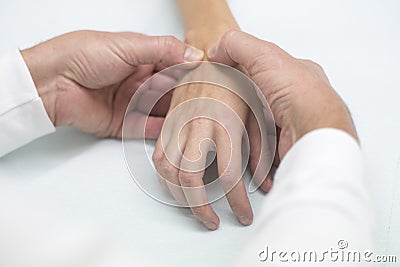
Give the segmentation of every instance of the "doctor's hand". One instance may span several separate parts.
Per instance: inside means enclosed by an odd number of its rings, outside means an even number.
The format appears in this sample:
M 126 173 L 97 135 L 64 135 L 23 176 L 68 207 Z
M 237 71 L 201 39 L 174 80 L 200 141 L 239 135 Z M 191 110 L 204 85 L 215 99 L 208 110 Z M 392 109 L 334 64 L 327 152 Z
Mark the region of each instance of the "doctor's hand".
M 279 134 L 278 147 L 278 152 L 275 163 L 277 165 L 294 143 L 307 133 L 318 128 L 336 128 L 345 131 L 357 139 L 357 134 L 350 115 L 344 103 L 332 87 L 322 68 L 317 64 L 311 61 L 294 58 L 276 45 L 259 39 L 240 31 L 230 31 L 224 35 L 218 45 L 207 52 L 210 60 L 234 66 L 240 64 L 247 72 L 263 93 L 272 111 Z
M 126 109 L 132 96 L 142 83 L 160 69 L 176 64 L 201 60 L 204 55 L 202 51 L 187 45 L 173 37 L 151 37 L 131 32 L 116 33 L 89 31 L 77 31 L 60 36 L 21 52 L 49 116 L 55 126 L 66 125 L 71 125 L 80 130 L 102 137 L 122 137 L 122 124 Z M 159 102 L 149 118 L 139 111 L 131 115 L 132 124 L 147 120 L 146 127 L 146 138 L 157 138 L 161 130 L 165 114 L 168 109 L 171 93 Z M 143 133 L 131 126 L 132 131 L 127 133 L 127 138 L 143 137 Z M 152 90 L 158 90 L 157 85 L 146 91 L 143 100 L 152 99 Z M 165 77 L 167 83 L 170 77 Z

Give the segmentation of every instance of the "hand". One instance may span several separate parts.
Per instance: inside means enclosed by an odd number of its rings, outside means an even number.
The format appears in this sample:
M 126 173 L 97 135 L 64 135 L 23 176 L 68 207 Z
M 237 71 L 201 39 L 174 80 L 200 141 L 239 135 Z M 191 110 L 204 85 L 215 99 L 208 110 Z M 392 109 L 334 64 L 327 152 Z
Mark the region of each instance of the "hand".
M 223 36 L 219 44 L 215 47 L 210 49 L 207 54 L 210 60 L 234 66 L 240 64 L 248 73 L 264 94 L 274 116 L 279 132 L 278 154 L 277 165 L 293 144 L 308 132 L 320 128 L 337 128 L 345 131 L 357 139 L 357 134 L 349 112 L 341 99 L 331 86 L 322 68 L 312 61 L 294 58 L 274 44 L 260 40 L 248 34 L 238 31 L 230 31 Z
M 190 206 L 193 213 L 208 229 L 215 230 L 219 224 L 219 218 L 208 203 L 203 181 L 204 170 L 207 152 L 216 149 L 218 168 L 221 184 L 226 193 L 227 198 L 232 210 L 243 225 L 248 225 L 252 223 L 253 215 L 241 175 L 242 165 L 241 143 L 244 130 L 242 125 L 246 123 L 249 111 L 245 103 L 233 93 L 220 87 L 207 84 L 191 84 L 175 89 L 171 103 L 171 107 L 167 116 L 171 117 L 171 113 L 174 109 L 188 101 L 195 100 L 178 111 L 172 121 L 177 121 L 176 125 L 169 127 L 163 127 L 163 133 L 167 132 L 168 139 L 162 142 L 162 134 L 158 139 L 153 156 L 153 161 L 159 175 L 159 181 L 181 205 Z M 206 50 L 212 45 L 216 43 L 225 32 L 238 27 L 225 0 L 209 0 L 205 1 L 187 0 L 178 0 L 177 4 L 181 12 L 185 30 L 185 41 L 190 44 L 201 49 Z M 202 118 L 193 119 L 181 129 L 179 121 L 184 117 L 194 118 L 206 110 L 213 117 L 222 115 L 219 103 L 223 103 L 230 107 L 237 115 L 237 120 L 233 121 L 230 116 L 221 116 L 220 125 L 213 120 Z M 236 134 L 229 136 L 221 125 L 230 125 L 231 129 Z M 198 100 L 198 98 L 205 99 L 212 99 L 208 101 Z M 204 20 L 206 14 L 208 19 Z
M 122 124 L 126 109 L 132 96 L 142 83 L 160 69 L 179 63 L 197 61 L 203 57 L 203 52 L 187 45 L 173 37 L 151 37 L 135 33 L 115 33 L 88 31 L 77 31 L 60 36 L 29 49 L 21 51 L 48 114 L 54 125 L 71 125 L 83 131 L 103 137 L 121 137 L 122 131 Z M 164 116 L 168 109 L 171 95 L 167 95 L 153 111 L 149 118 L 139 112 L 133 114 L 130 119 L 133 123 L 139 120 L 147 120 L 146 127 L 146 138 L 158 138 L 163 122 L 163 118 L 157 116 Z M 132 126 L 132 132 L 128 133 L 128 137 L 144 137 Z M 149 89 L 148 94 L 151 95 L 151 90 L 157 90 L 157 86 Z
M 244 127 L 248 114 L 248 107 L 239 97 L 226 89 L 211 84 L 189 84 L 175 89 L 167 118 L 175 123 L 170 128 L 168 123 L 164 124 L 163 132 L 167 131 L 168 140 L 163 140 L 163 134 L 159 137 L 153 156 L 153 160 L 160 177 L 159 181 L 171 194 L 177 201 L 186 206 L 190 206 L 193 213 L 209 230 L 215 230 L 219 224 L 219 218 L 208 203 L 203 181 L 204 169 L 208 152 L 215 149 L 217 154 L 218 172 L 222 186 L 232 210 L 242 224 L 247 225 L 251 224 L 253 215 L 242 177 L 242 155 L 241 150 Z M 231 108 L 237 114 L 237 118 L 223 108 L 224 104 Z M 207 116 L 217 119 L 214 120 L 196 116 Z M 185 125 L 186 118 L 192 119 Z M 194 100 L 192 103 L 185 105 L 189 100 Z M 224 129 L 221 125 L 225 125 L 229 129 Z M 206 140 L 213 142 L 201 142 Z M 177 112 L 172 115 L 172 111 Z

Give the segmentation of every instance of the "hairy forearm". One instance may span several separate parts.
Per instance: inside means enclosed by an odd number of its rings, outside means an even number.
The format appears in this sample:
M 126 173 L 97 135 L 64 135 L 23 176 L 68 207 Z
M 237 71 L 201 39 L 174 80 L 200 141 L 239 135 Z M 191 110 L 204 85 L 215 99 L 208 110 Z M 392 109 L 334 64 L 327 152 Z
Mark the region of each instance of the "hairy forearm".
M 225 32 L 234 29 L 240 29 L 232 14 L 226 1 L 227 0 L 176 0 L 179 9 L 181 14 L 184 26 L 186 42 L 199 48 L 205 50 L 207 50 L 217 43 Z

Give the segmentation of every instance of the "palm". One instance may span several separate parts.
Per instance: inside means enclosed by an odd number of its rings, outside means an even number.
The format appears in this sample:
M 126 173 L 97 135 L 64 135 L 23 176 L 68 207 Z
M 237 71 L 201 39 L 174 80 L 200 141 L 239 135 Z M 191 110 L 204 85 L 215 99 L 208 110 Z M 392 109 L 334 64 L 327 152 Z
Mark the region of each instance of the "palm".
M 122 72 L 116 73 L 111 70 L 100 70 L 104 73 L 115 73 L 107 78 L 103 75 L 102 79 L 88 79 L 88 76 L 85 72 L 77 76 L 83 79 L 72 80 L 64 78 L 60 79 L 61 93 L 57 103 L 59 110 L 68 110 L 67 117 L 57 116 L 58 124 L 70 124 L 82 131 L 102 137 L 115 137 L 120 138 L 122 134 L 122 126 L 125 113 L 130 100 L 142 83 L 152 75 L 156 70 L 155 66 L 151 65 L 143 65 L 136 68 L 131 74 L 127 75 Z M 159 107 L 154 111 L 156 115 L 163 116 L 167 108 Z M 126 66 L 128 68 L 132 71 L 132 67 Z M 93 73 L 97 70 L 91 70 Z

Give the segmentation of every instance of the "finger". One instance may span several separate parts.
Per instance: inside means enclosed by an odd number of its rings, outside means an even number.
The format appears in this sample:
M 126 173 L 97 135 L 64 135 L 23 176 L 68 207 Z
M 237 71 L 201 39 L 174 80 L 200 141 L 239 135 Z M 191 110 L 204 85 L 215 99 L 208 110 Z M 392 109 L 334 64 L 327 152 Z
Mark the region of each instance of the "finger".
M 267 140 L 262 141 L 260 129 L 258 122 L 253 113 L 250 113 L 247 124 L 248 132 L 250 143 L 250 169 L 253 177 L 251 181 L 249 192 L 254 192 L 259 186 L 264 192 L 268 192 L 271 188 L 272 184 L 272 178 L 268 175 L 271 166 L 274 155 L 270 152 L 270 143 L 267 135 Z
M 164 120 L 164 118 L 158 117 L 148 116 L 150 117 L 147 117 L 145 128 L 145 138 L 150 139 L 156 139 L 160 135 Z M 139 115 L 142 116 L 146 116 L 144 115 Z
M 160 99 L 159 99 L 151 111 L 150 115 L 151 114 L 153 116 L 158 116 L 165 117 L 167 114 L 171 103 L 172 97 L 172 92 L 170 95 L 169 93 L 165 95 Z
M 166 149 L 165 156 L 169 164 L 173 166 L 176 170 L 170 176 L 166 177 L 167 181 L 167 186 L 172 195 L 181 205 L 188 206 L 186 198 L 182 189 L 179 177 L 179 168 L 177 167 L 181 161 L 182 157 L 182 153 L 179 148 L 185 146 L 186 140 L 178 140 L 182 143 L 179 147 L 177 141 L 173 141 L 169 143 Z
M 269 192 L 273 186 L 273 182 L 276 170 L 280 163 L 278 149 L 280 132 L 280 128 L 276 126 L 275 128 L 275 132 L 271 132 L 267 134 L 268 145 L 270 149 L 274 146 L 275 146 L 275 151 L 273 161 L 266 179 L 263 182 L 260 187 L 264 192 Z M 264 117 L 268 118 L 266 115 Z
M 191 71 L 199 66 L 201 66 L 200 65 L 202 61 L 196 61 L 196 62 L 181 64 L 177 67 L 174 66 L 170 67 L 165 67 L 161 72 L 162 75 L 169 77 L 172 79 L 174 79 L 176 84 L 187 74 Z
M 191 208 L 193 214 L 210 230 L 217 230 L 219 223 L 219 219 L 218 217 L 210 205 L 209 205 L 203 181 L 204 171 L 205 163 L 206 165 L 207 148 L 200 152 L 200 141 L 195 142 L 192 138 L 187 144 L 185 148 L 184 155 L 181 162 L 179 174 L 179 179 L 188 204 Z
M 272 189 L 274 177 L 278 164 L 279 166 L 279 162 L 276 160 L 278 159 L 277 146 L 278 143 L 275 135 L 267 135 L 269 153 L 268 154 L 268 159 L 265 160 L 261 158 L 260 160 L 263 162 L 272 161 L 272 163 L 268 162 L 268 166 L 270 167 L 268 174 L 265 179 L 260 186 L 260 187 L 264 192 L 268 192 Z M 272 155 L 272 151 L 270 150 L 274 145 L 275 147 L 275 153 L 276 154 Z
M 150 114 L 154 116 L 165 116 L 169 110 L 172 96 L 172 89 L 176 84 L 176 80 L 172 77 L 165 75 L 157 73 L 151 78 L 149 88 L 141 91 L 140 100 L 136 104 L 136 108 L 143 113 L 147 113 L 151 108 Z
M 179 162 L 181 155 L 174 150 L 170 149 L 174 146 L 178 147 L 175 143 L 169 142 L 167 144 L 167 148 L 163 147 L 162 138 L 158 138 L 156 145 L 155 150 L 152 157 L 154 165 L 158 173 L 160 179 L 164 181 L 169 191 L 174 198 L 182 205 L 186 205 L 186 199 L 181 189 L 178 177 L 178 169 L 173 162 Z
M 170 90 L 168 89 L 174 88 L 177 84 L 177 80 L 172 76 L 170 76 L 166 74 L 161 73 L 157 73 L 152 77 L 151 82 L 150 89 L 153 90 L 159 91 L 162 93 L 166 93 Z
M 274 68 L 280 63 L 279 58 L 275 55 L 279 54 L 286 53 L 275 44 L 261 40 L 253 36 L 238 30 L 233 30 L 224 34 L 218 45 L 210 49 L 207 54 L 209 60 L 218 62 L 234 66 L 234 65 L 239 64 L 243 66 L 251 75 L 256 71 L 259 71 L 260 64 L 254 64 L 256 63 L 260 63 L 260 57 L 263 61 L 263 67 Z
M 149 114 L 152 116 L 159 116 L 164 117 L 169 109 L 172 96 L 172 91 L 168 92 L 168 89 L 174 86 L 174 82 L 173 78 L 160 74 L 156 74 L 149 84 L 148 82 L 143 84 L 139 91 L 136 91 L 135 96 L 129 104 L 130 110 L 134 110 L 139 112 L 143 114 Z M 127 97 L 124 99 L 132 99 Z M 121 101 L 125 101 L 122 98 Z
M 250 143 L 250 169 L 253 175 L 255 171 L 257 166 L 260 159 L 261 149 L 261 136 L 260 129 L 259 129 L 257 121 L 252 111 L 249 115 L 247 123 L 248 132 Z
M 116 137 L 121 139 L 122 137 L 127 139 L 140 138 L 156 139 L 160 135 L 162 127 L 164 122 L 164 118 L 158 117 L 149 116 L 149 117 L 142 113 L 134 111 L 127 114 L 124 120 L 124 125 L 117 130 Z M 144 133 L 143 130 L 143 125 L 144 127 Z
M 231 141 L 227 138 L 225 132 L 225 136 L 221 135 L 217 135 L 216 141 L 217 149 L 217 153 L 218 171 L 221 183 L 226 193 L 226 197 L 233 212 L 242 225 L 251 225 L 253 218 L 253 214 L 242 177 L 242 164 L 241 141 L 241 137 L 231 137 Z
M 166 179 L 163 176 L 160 172 L 161 172 L 161 163 L 164 159 L 164 154 L 158 154 L 156 149 L 153 154 L 152 158 L 156 171 L 157 179 L 161 187 L 172 196 L 172 194 L 168 187 Z
M 171 194 L 171 192 L 170 192 L 166 182 L 165 179 L 162 178 L 158 173 L 157 171 L 157 178 L 160 185 L 165 191 Z
M 167 93 L 161 97 L 161 93 L 151 90 L 146 90 L 140 95 L 140 99 L 136 104 L 135 109 L 140 112 L 144 113 L 148 113 L 150 108 L 150 114 L 154 116 L 165 116 L 167 113 L 169 109 L 172 96 L 172 94 Z
M 267 193 L 270 191 L 273 185 L 273 181 L 272 174 L 268 174 L 266 178 L 261 184 L 260 186 L 261 190 L 262 190 Z
M 203 51 L 188 45 L 172 36 L 141 36 L 139 37 L 135 34 L 124 33 L 129 40 L 129 46 L 125 42 L 122 47 L 124 51 L 122 51 L 121 55 L 127 55 L 124 59 L 132 65 L 135 66 L 146 64 L 161 64 L 164 66 L 169 66 L 181 63 L 187 62 L 200 61 L 204 55 Z

